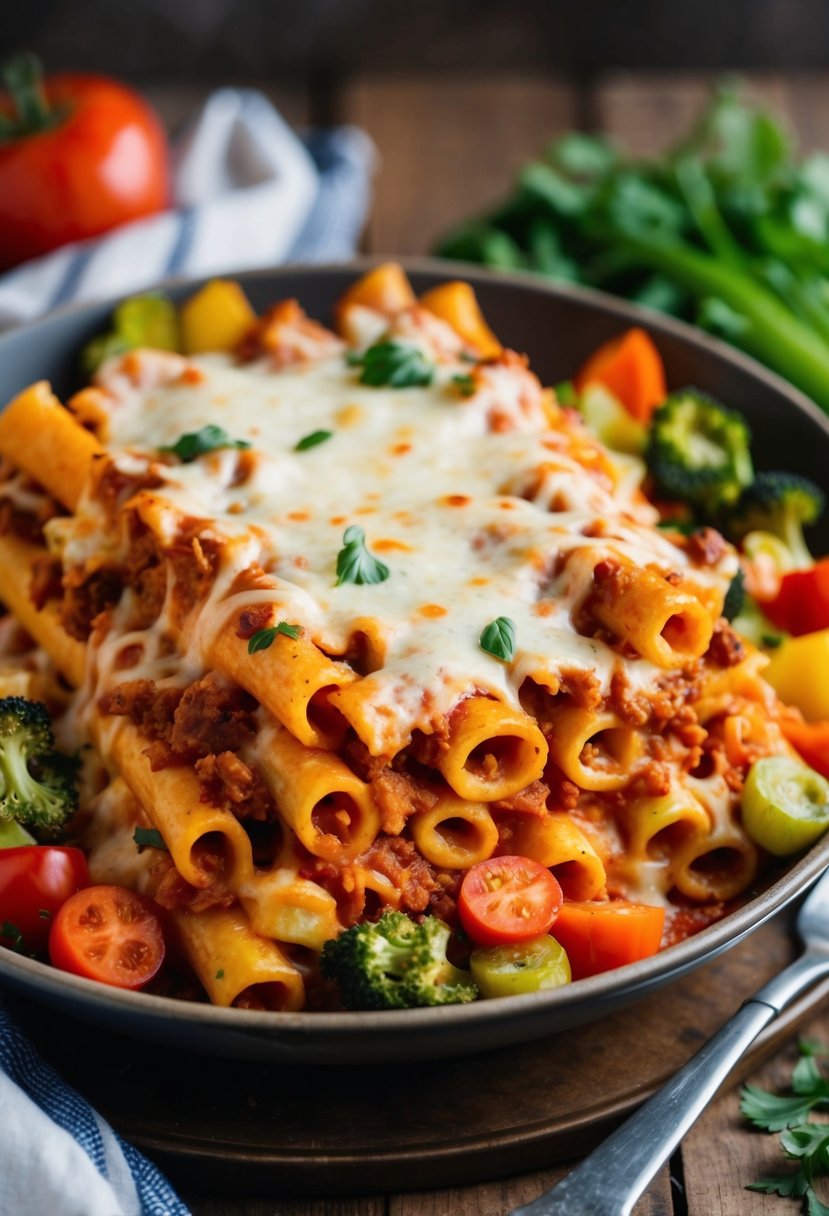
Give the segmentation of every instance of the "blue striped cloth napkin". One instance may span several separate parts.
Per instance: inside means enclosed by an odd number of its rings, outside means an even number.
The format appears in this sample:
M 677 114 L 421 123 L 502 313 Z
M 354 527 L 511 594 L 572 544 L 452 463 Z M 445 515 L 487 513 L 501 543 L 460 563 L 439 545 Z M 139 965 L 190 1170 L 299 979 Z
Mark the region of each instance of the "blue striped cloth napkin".
M 353 253 L 368 212 L 375 150 L 367 134 L 352 126 L 314 130 L 299 138 L 262 94 L 249 90 L 223 89 L 212 94 L 173 148 L 173 207 L 168 211 L 121 227 L 95 240 L 69 245 L 0 276 L 0 327 L 26 321 L 65 304 L 114 296 L 148 288 L 172 276 L 211 275 L 290 262 L 347 260 Z
M 0 326 L 26 321 L 63 304 L 138 291 L 174 275 L 209 275 L 291 261 L 337 261 L 352 255 L 368 211 L 375 154 L 370 140 L 361 130 L 350 127 L 313 131 L 300 140 L 261 93 L 224 89 L 212 95 L 174 148 L 174 210 L 123 227 L 98 239 L 66 247 L 0 276 Z M 188 1216 L 188 1210 L 156 1167 L 117 1134 L 35 1051 L 0 999 L 0 1213 L 60 1216 Z
M 0 1201 L 0 1214 L 27 1216 L 189 1216 L 189 1210 L 157 1168 L 135 1148 L 120 1138 L 77 1091 L 67 1085 L 34 1049 L 0 1000 Z

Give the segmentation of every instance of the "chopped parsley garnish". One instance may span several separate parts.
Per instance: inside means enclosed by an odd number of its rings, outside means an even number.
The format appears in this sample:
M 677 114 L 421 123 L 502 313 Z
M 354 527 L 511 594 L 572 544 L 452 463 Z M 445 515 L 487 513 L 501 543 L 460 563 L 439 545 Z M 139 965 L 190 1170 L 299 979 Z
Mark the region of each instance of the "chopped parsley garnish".
M 473 377 L 471 374 L 457 374 L 452 376 L 452 382 L 462 397 L 469 397 L 474 395 L 477 386 Z
M 308 450 L 321 444 L 332 438 L 333 432 L 325 429 L 312 432 L 303 437 L 296 444 L 294 450 L 298 452 Z
M 295 640 L 302 630 L 300 626 L 281 621 L 276 625 L 258 630 L 251 637 L 248 642 L 248 653 L 253 654 L 259 651 L 267 649 L 272 645 L 277 635 L 283 635 Z
M 827 1216 L 829 1209 L 817 1197 L 813 1184 L 818 1178 L 829 1176 L 829 1124 L 808 1121 L 807 1117 L 814 1108 L 825 1110 L 829 1105 L 829 1082 L 815 1057 L 826 1057 L 829 1050 L 824 1043 L 802 1040 L 800 1046 L 801 1058 L 793 1070 L 790 1095 L 780 1095 L 752 1086 L 744 1086 L 741 1096 L 742 1114 L 757 1127 L 768 1131 L 781 1132 L 780 1145 L 787 1158 L 798 1163 L 798 1169 L 793 1173 L 770 1176 L 748 1185 L 748 1189 L 765 1193 L 805 1199 L 809 1216 Z
M 479 643 L 484 651 L 503 661 L 509 661 L 514 657 L 516 646 L 516 627 L 514 622 L 511 618 L 500 616 L 488 624 L 481 633 Z
M 224 978 L 225 973 L 224 969 L 219 969 L 215 974 L 215 979 L 220 980 Z
M 364 529 L 357 525 L 351 525 L 345 531 L 343 537 L 344 547 L 338 552 L 336 567 L 337 578 L 336 587 L 344 583 L 373 584 L 383 582 L 389 578 L 390 572 L 387 566 L 371 554 L 366 546 Z
M 184 463 L 190 463 L 202 455 L 223 448 L 249 449 L 251 445 L 248 441 L 234 439 L 221 427 L 210 423 L 196 432 L 183 434 L 174 445 L 160 447 L 160 451 L 173 453 Z
M 149 828 L 136 827 L 133 834 L 133 839 L 138 849 L 139 853 L 143 852 L 145 848 L 152 848 L 169 851 L 162 835 L 157 829 Z
M 0 942 L 5 942 L 10 950 L 17 951 L 23 950 L 23 936 L 19 928 L 11 922 L 6 921 L 0 924 Z
M 434 370 L 417 346 L 390 340 L 382 340 L 367 349 L 362 355 L 350 351 L 348 358 L 349 365 L 361 367 L 360 383 L 375 387 L 386 386 L 399 389 L 418 386 L 426 386 L 432 383 Z

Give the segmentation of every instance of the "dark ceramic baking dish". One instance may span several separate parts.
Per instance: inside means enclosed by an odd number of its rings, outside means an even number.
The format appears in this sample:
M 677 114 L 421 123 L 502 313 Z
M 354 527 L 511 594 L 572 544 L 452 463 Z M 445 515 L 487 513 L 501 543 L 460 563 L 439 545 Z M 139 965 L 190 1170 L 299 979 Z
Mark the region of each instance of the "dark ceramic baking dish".
M 459 1006 L 380 1013 L 265 1013 L 219 1008 L 109 988 L 62 973 L 41 963 L 0 949 L 0 981 L 9 987 L 111 1029 L 210 1054 L 285 1062 L 342 1063 L 453 1056 L 547 1036 L 600 1016 L 681 975 L 727 949 L 796 899 L 829 863 L 829 841 L 823 841 L 747 895 L 745 902 L 725 919 L 651 959 L 553 991 Z M 551 384 L 569 377 L 594 347 L 634 323 L 643 327 L 653 336 L 666 363 L 669 386 L 695 385 L 743 412 L 752 425 L 757 466 L 798 470 L 825 486 L 829 452 L 829 420 L 803 395 L 751 359 L 685 325 L 596 292 L 548 284 L 529 276 L 491 274 L 471 267 L 423 260 L 405 263 L 417 292 L 450 278 L 463 277 L 473 284 L 487 319 L 505 344 L 528 354 L 542 380 Z M 33 380 L 49 379 L 61 395 L 78 386 L 77 354 L 86 340 L 106 327 L 114 301 L 69 309 L 0 336 L 0 400 L 5 401 Z M 361 260 L 348 265 L 285 268 L 237 275 L 258 311 L 280 298 L 296 296 L 310 315 L 325 320 L 345 288 L 372 263 Z M 197 280 L 166 285 L 174 298 L 185 298 L 201 284 Z M 816 552 L 829 551 L 829 527 L 812 537 Z

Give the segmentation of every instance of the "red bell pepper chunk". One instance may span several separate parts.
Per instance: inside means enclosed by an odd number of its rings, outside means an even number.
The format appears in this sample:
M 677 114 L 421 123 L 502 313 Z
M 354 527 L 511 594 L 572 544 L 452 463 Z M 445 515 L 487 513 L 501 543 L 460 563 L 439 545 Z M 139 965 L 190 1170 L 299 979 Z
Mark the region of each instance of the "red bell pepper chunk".
M 829 780 L 829 721 L 807 722 L 788 716 L 783 718 L 781 725 L 784 734 L 806 764 Z
M 775 627 L 797 636 L 829 628 L 829 556 L 816 562 L 811 568 L 792 571 L 783 575 L 775 598 L 762 602 L 761 606 L 765 614 Z

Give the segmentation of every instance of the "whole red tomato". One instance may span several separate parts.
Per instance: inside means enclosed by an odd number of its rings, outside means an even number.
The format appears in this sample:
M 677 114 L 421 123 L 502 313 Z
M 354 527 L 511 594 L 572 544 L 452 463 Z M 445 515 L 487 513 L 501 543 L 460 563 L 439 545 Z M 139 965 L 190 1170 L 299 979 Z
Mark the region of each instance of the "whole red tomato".
M 65 901 L 78 890 L 89 885 L 90 878 L 84 854 L 78 848 L 40 845 L 0 848 L 0 944 L 33 952 L 45 952 L 54 916 Z
M 154 112 L 136 92 L 113 80 L 95 75 L 59 73 L 42 80 L 36 61 L 30 56 L 19 56 L 4 67 L 3 78 L 8 90 L 0 100 L 0 267 L 6 267 L 42 254 L 65 243 L 91 237 L 120 224 L 164 209 L 169 197 L 168 150 L 164 131 Z

